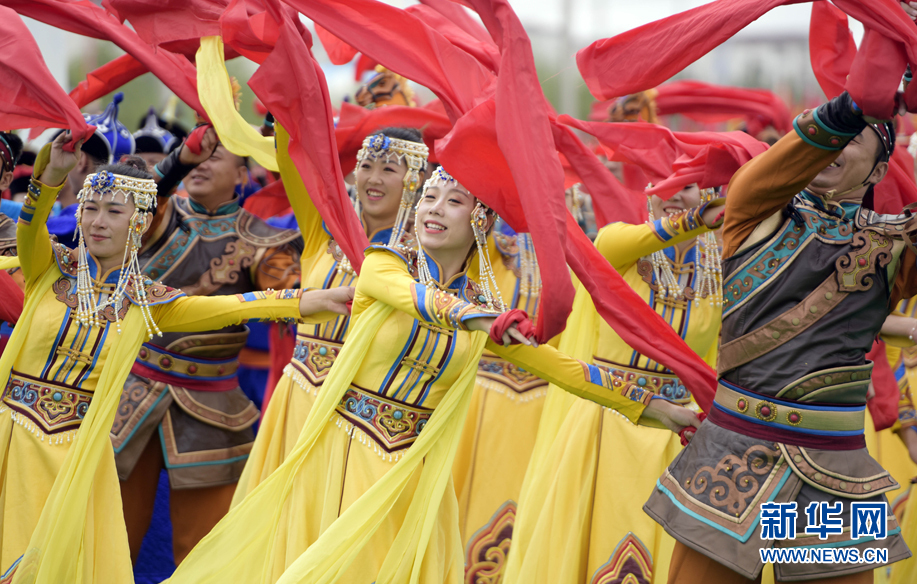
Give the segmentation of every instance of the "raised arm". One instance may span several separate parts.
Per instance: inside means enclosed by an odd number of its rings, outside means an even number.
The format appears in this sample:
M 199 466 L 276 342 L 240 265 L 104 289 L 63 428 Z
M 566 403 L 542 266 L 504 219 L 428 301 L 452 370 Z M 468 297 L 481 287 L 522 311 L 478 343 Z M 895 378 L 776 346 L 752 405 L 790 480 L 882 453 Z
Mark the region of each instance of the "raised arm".
M 658 219 L 651 223 L 638 225 L 622 223 L 613 223 L 601 229 L 594 244 L 600 252 L 618 272 L 622 272 L 643 257 L 665 248 L 682 242 L 719 227 L 723 221 L 719 213 L 726 199 L 720 198 L 703 205 L 669 216 Z
M 733 256 L 762 222 L 779 212 L 825 168 L 833 162 L 849 141 L 862 131 L 867 124 L 853 109 L 853 102 L 846 92 L 813 110 L 806 110 L 794 120 L 794 131 L 786 135 L 767 151 L 748 162 L 734 175 L 729 185 L 725 219 L 723 227 L 723 258 Z M 770 233 L 761 233 L 762 238 Z M 780 225 L 774 224 L 772 231 Z
M 154 166 L 152 174 L 157 186 L 158 208 L 162 207 L 175 188 L 195 167 L 208 159 L 212 155 L 218 144 L 218 139 L 215 131 L 210 125 L 203 125 L 197 127 L 181 146 L 173 150 L 169 155 Z M 200 143 L 195 146 L 197 153 L 193 151 L 190 145 L 192 141 Z
M 33 175 L 20 214 L 16 232 L 18 254 L 27 290 L 54 261 L 49 234 L 46 223 L 59 192 L 66 181 L 67 176 L 79 159 L 82 143 L 78 143 L 73 153 L 64 151 L 63 147 L 70 138 L 70 132 L 63 132 L 53 142 L 44 146 L 38 154 L 33 170 Z
M 453 295 L 433 287 L 428 287 L 415 281 L 408 271 L 405 261 L 394 251 L 370 248 L 364 261 L 361 276 L 358 281 L 354 312 L 359 313 L 374 301 L 380 301 L 410 315 L 416 319 L 438 326 L 460 330 L 469 330 L 467 324 L 472 319 L 480 317 L 495 317 L 499 313 L 460 299 Z
M 284 188 L 291 206 L 304 242 L 303 258 L 310 258 L 323 251 L 327 248 L 329 235 L 324 228 L 322 219 L 317 209 L 313 203 L 295 166 L 288 152 L 290 136 L 280 124 L 275 122 L 276 157 Z

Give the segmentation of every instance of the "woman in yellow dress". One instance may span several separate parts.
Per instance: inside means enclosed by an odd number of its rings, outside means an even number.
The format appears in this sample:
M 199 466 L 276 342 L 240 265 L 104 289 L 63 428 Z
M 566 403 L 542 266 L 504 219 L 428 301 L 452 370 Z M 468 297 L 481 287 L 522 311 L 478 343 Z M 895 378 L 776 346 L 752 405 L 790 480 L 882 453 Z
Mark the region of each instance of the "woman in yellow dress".
M 897 517 L 907 544 L 913 550 L 917 544 L 917 499 L 914 495 L 912 482 L 917 474 L 917 415 L 914 404 L 912 387 L 917 387 L 917 346 L 915 340 L 917 333 L 917 299 L 911 298 L 900 303 L 897 308 L 888 318 L 882 329 L 882 336 L 886 343 L 887 355 L 899 386 L 898 420 L 893 427 L 873 434 L 870 441 L 871 424 L 867 422 L 867 445 L 873 457 L 887 469 L 901 488 L 887 495 Z M 909 584 L 917 579 L 917 562 L 913 557 L 876 572 L 876 583 Z
M 675 429 L 698 422 L 692 412 L 605 374 L 597 368 L 565 356 L 549 346 L 506 346 L 488 339 L 486 332 L 505 343 L 516 340 L 526 343 L 527 319 L 515 324 L 518 312 L 504 312 L 500 293 L 469 278 L 468 271 L 491 283 L 493 278 L 484 249 L 493 214 L 440 168 L 427 183 L 416 210 L 415 227 L 420 250 L 405 254 L 382 245 L 368 248 L 354 302 L 351 333 L 324 383 L 298 441 L 286 460 L 223 519 L 186 559 L 171 578 L 172 584 L 242 581 L 252 583 L 286 582 L 347 583 L 462 582 L 463 556 L 451 469 L 483 347 L 571 392 L 617 409 L 633 421 L 643 419 Z
M 305 292 L 290 290 L 221 297 L 185 297 L 183 293 L 141 277 L 136 255 L 155 208 L 157 187 L 138 159 L 131 165 L 110 165 L 87 177 L 79 196 L 79 248 L 77 252 L 50 241 L 45 221 L 68 174 L 80 156 L 80 143 L 70 152 L 63 150 L 70 133 L 64 133 L 40 152 L 17 228 L 18 253 L 25 282 L 25 303 L 22 316 L 0 361 L 0 379 L 3 389 L 0 417 L 0 559 L 3 582 L 74 583 L 132 582 L 132 570 L 109 431 L 125 378 L 141 343 L 156 332 L 210 330 L 257 318 L 296 319 L 316 312 L 316 322 L 344 312 L 353 289 Z
M 293 448 L 319 391 L 341 349 L 350 327 L 350 317 L 341 316 L 320 325 L 304 324 L 298 325 L 294 353 L 272 395 L 253 448 L 234 495 L 233 506 L 240 501 L 265 478 L 276 469 Z M 417 190 L 423 179 L 428 152 L 417 129 L 409 128 L 387 128 L 365 138 L 354 173 L 357 196 L 357 211 L 371 245 L 387 245 L 395 249 L 406 250 L 413 246 L 410 224 L 402 209 L 413 205 Z M 288 154 L 289 134 L 276 123 L 277 160 L 282 180 L 304 241 L 304 249 L 301 259 L 302 287 L 327 288 L 356 285 L 357 274 L 325 226 Z
M 485 349 L 479 364 L 474 391 L 453 468 L 462 539 L 464 543 L 466 580 L 472 582 L 490 578 L 501 570 L 511 541 L 518 497 L 534 443 L 548 385 L 546 381 Z M 499 221 L 488 241 L 492 267 L 499 289 L 507 294 L 509 306 L 525 311 L 534 321 L 538 310 L 541 286 L 540 273 L 530 234 L 513 232 L 507 225 Z
M 223 44 L 220 37 L 204 37 L 196 59 L 200 99 L 223 145 L 238 156 L 253 156 L 264 165 L 279 172 L 305 246 L 301 256 L 301 287 L 321 289 L 356 285 L 358 275 L 325 225 L 288 153 L 290 134 L 276 122 L 274 138 L 258 136 L 235 108 L 231 81 L 225 65 Z M 294 352 L 274 390 L 263 416 L 255 442 L 235 491 L 232 504 L 236 505 L 280 465 L 295 445 L 318 394 L 351 329 L 351 317 L 342 316 L 320 324 L 299 324 Z M 429 150 L 422 140 L 422 133 L 414 128 L 396 127 L 383 129 L 366 137 L 358 154 L 354 176 L 357 199 L 355 209 L 370 244 L 387 246 L 404 251 L 414 247 L 409 214 L 424 178 Z
M 592 584 L 622 581 L 665 582 L 673 541 L 641 508 L 661 472 L 681 449 L 677 435 L 635 425 L 614 411 L 550 388 L 522 493 L 504 580 L 511 583 Z M 650 200 L 650 221 L 643 225 L 611 224 L 600 231 L 594 245 L 639 295 L 663 317 L 706 362 L 714 367 L 722 307 L 718 248 L 712 230 L 720 225 L 723 200 L 706 190 L 703 199 L 697 186 L 692 184 L 665 202 L 655 195 Z M 610 375 L 687 406 L 692 404 L 691 394 L 670 370 L 631 349 L 597 314 L 587 294 L 580 288 L 559 347 L 562 352 L 591 363 Z

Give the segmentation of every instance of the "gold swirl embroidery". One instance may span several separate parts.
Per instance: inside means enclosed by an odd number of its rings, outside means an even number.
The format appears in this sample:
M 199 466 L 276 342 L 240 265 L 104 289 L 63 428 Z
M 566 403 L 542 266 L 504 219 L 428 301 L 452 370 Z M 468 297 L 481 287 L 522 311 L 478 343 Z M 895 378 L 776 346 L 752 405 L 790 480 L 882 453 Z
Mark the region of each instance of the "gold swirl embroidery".
M 706 466 L 700 467 L 684 485 L 693 496 L 708 495 L 710 506 L 718 508 L 723 511 L 738 516 L 743 513 L 760 488 L 762 480 L 771 472 L 780 456 L 779 450 L 767 448 L 763 445 L 753 445 L 740 457 L 730 454 L 721 459 L 714 467 Z
M 869 230 L 855 233 L 851 241 L 852 250 L 837 259 L 836 266 L 840 288 L 844 291 L 865 291 L 871 288 L 877 275 L 877 270 L 888 265 L 892 259 L 892 241 L 882 234 Z

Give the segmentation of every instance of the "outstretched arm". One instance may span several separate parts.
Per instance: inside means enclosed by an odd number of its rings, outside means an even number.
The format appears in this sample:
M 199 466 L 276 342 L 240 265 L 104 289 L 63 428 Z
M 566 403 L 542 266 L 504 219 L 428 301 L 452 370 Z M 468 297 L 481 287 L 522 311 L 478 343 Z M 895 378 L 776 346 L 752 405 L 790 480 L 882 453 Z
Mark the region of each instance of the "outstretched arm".
M 287 320 L 315 324 L 325 322 L 341 314 L 348 314 L 347 304 L 353 297 L 353 287 L 343 287 L 324 290 L 281 290 L 209 297 L 198 296 L 177 298 L 167 303 L 154 306 L 153 318 L 163 332 L 189 332 L 214 330 L 252 320 Z
M 324 229 L 322 219 L 309 194 L 288 152 L 290 137 L 287 132 L 279 123 L 275 123 L 276 157 L 282 181 L 304 242 L 304 249 L 302 255 L 304 259 L 314 257 L 317 253 L 324 252 L 327 248 L 330 235 Z
M 677 433 L 686 426 L 699 427 L 699 422 L 692 411 L 662 399 L 653 399 L 654 394 L 636 385 L 622 381 L 597 367 L 569 357 L 549 345 L 534 346 L 518 345 L 507 347 L 488 340 L 487 348 L 499 356 L 577 396 L 616 410 L 633 422 L 656 427 L 665 427 Z

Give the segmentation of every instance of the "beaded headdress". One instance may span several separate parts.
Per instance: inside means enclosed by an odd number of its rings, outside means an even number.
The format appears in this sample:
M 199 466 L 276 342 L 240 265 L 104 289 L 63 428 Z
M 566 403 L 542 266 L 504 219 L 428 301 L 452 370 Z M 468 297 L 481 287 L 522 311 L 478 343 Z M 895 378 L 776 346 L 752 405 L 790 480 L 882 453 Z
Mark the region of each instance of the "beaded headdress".
M 483 290 L 484 301 L 488 308 L 505 312 L 506 307 L 499 289 L 491 263 L 487 247 L 487 222 L 490 209 L 479 200 L 471 213 L 470 220 L 479 256 L 480 284 Z M 430 188 L 463 188 L 458 181 L 440 166 L 436 169 L 425 183 L 423 189 L 423 195 Z M 418 272 L 421 283 L 428 286 L 436 284 L 429 269 L 419 235 L 418 225 L 419 221 L 414 220 L 415 238 L 419 251 L 417 260 Z
M 424 169 L 430 149 L 424 144 L 390 137 L 379 132 L 366 137 L 357 155 L 358 166 L 364 159 L 404 162 L 408 168 L 403 179 L 403 186 L 402 197 L 397 217 L 389 241 L 389 247 L 395 247 L 402 237 L 413 206 L 415 194 L 420 184 L 420 174 Z
M 142 245 L 142 236 L 150 220 L 151 213 L 155 210 L 157 199 L 157 184 L 151 179 L 144 179 L 115 174 L 104 170 L 87 176 L 78 195 L 79 206 L 76 214 L 78 237 L 77 295 L 78 299 L 77 318 L 80 323 L 86 325 L 100 325 L 100 314 L 109 306 L 113 308 L 117 329 L 120 334 L 120 323 L 119 308 L 130 286 L 132 287 L 140 306 L 150 338 L 161 332 L 153 320 L 146 296 L 145 278 L 142 274 L 138 259 L 138 252 Z M 119 194 L 128 203 L 128 196 L 136 208 L 130 219 L 128 238 L 117 285 L 106 301 L 101 301 L 96 295 L 89 269 L 88 258 L 81 221 L 84 205 L 95 197 L 101 202 L 107 194 L 113 202 Z

